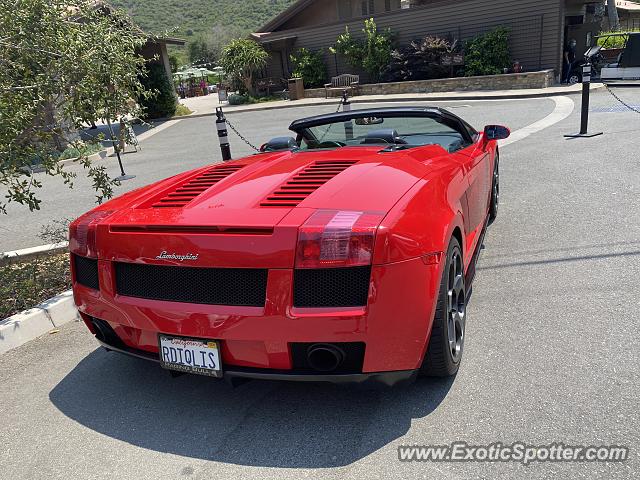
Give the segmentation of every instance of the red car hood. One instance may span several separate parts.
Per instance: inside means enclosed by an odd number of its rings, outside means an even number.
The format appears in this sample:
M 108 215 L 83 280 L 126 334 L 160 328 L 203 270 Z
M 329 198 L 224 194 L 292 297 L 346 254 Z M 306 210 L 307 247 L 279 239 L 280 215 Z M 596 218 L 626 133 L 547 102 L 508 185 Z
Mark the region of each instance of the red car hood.
M 315 209 L 326 209 L 387 212 L 429 169 L 429 160 L 447 154 L 439 146 L 429 146 L 402 151 L 380 153 L 380 146 L 344 148 L 330 151 L 302 152 L 282 152 L 257 155 L 188 172 L 116 198 L 103 207 L 115 212 L 98 226 L 98 258 L 149 263 L 260 268 L 291 268 L 294 262 L 294 253 L 298 228 Z M 319 171 L 324 183 L 314 190 L 301 193 L 297 187 L 307 178 L 316 179 Z M 288 194 L 296 190 L 295 198 Z

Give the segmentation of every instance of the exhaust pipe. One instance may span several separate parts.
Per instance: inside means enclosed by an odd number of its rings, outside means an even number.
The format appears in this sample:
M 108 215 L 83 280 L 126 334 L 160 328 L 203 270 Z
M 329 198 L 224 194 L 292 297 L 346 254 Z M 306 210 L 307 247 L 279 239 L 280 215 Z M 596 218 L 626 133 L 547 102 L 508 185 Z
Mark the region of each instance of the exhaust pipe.
M 330 372 L 336 370 L 341 365 L 345 358 L 345 354 L 343 350 L 331 344 L 312 344 L 307 351 L 307 362 L 312 369 L 322 372 Z

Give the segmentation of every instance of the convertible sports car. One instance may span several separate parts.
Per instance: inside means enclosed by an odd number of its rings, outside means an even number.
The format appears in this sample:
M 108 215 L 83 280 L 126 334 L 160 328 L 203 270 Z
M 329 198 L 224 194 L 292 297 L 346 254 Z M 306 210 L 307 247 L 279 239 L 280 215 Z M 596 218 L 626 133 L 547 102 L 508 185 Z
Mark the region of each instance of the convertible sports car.
M 279 137 L 264 145 L 256 155 L 187 172 L 113 199 L 75 220 L 69 229 L 74 298 L 85 324 L 105 348 L 156 361 L 169 370 L 236 379 L 243 378 L 392 384 L 413 379 L 419 374 L 442 376 L 455 374 L 460 364 L 465 340 L 466 306 L 485 229 L 497 215 L 499 193 L 497 140 L 509 136 L 508 128 L 491 124 L 480 133 L 452 113 L 438 108 L 409 107 L 356 110 L 295 120 L 290 127 L 297 137 Z

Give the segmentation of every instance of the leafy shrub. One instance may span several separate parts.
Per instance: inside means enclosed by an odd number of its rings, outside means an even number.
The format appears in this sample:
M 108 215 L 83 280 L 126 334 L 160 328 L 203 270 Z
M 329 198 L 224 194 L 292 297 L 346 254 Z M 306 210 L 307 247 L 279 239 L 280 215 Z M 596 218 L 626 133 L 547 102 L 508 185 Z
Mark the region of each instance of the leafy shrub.
M 189 108 L 184 105 L 179 103 L 177 106 L 174 117 L 175 116 L 185 116 L 189 115 L 193 113 Z
M 508 42 L 510 30 L 505 27 L 498 27 L 465 43 L 465 76 L 492 75 L 503 73 L 504 68 L 509 68 L 511 65 Z
M 313 52 L 303 47 L 290 56 L 290 60 L 293 67 L 292 77 L 297 78 L 303 78 L 305 88 L 313 88 L 323 86 L 327 77 L 327 68 L 323 58 L 322 51 Z
M 245 104 L 250 103 L 250 98 L 248 95 L 236 94 L 232 94 L 228 97 L 228 101 L 229 105 L 241 105 Z
M 338 53 L 345 56 L 350 65 L 356 68 L 361 68 L 369 74 L 374 82 L 378 81 L 383 70 L 390 63 L 393 44 L 393 35 L 390 29 L 379 32 L 373 18 L 364 21 L 364 27 L 362 31 L 364 35 L 364 40 L 357 39 L 353 38 L 347 26 L 345 32 L 336 39 L 336 43 L 334 47 L 329 50 L 333 53 Z
M 178 103 L 177 96 L 174 89 L 173 83 L 168 79 L 164 66 L 155 62 L 149 62 L 146 67 L 146 74 L 141 76 L 141 81 L 146 90 L 150 90 L 154 93 L 149 96 L 141 96 L 138 101 L 144 112 L 145 118 L 154 118 L 169 117 L 175 114 Z
M 448 75 L 448 68 L 441 65 L 441 59 L 443 55 L 451 51 L 451 45 L 448 40 L 432 36 L 427 36 L 421 39 L 413 41 L 407 46 L 401 49 L 392 50 L 391 59 L 388 66 L 384 71 L 382 77 L 384 81 L 400 81 L 421 80 L 438 78 L 442 78 Z
M 100 142 L 91 142 L 87 143 L 81 142 L 73 143 L 62 152 L 58 158 L 60 160 L 83 157 L 84 156 L 89 156 L 98 152 L 104 149 L 104 148 Z

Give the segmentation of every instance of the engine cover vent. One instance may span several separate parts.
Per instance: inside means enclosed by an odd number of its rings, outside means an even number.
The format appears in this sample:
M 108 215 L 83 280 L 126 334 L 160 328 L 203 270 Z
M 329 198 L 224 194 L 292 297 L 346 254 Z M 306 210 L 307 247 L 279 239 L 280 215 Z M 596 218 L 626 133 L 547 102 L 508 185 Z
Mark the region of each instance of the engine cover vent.
M 245 165 L 229 165 L 223 164 L 212 167 L 174 189 L 152 205 L 153 208 L 180 208 L 185 206 L 194 199 L 220 181 L 241 169 Z
M 267 207 L 292 207 L 297 205 L 320 187 L 349 167 L 357 163 L 357 160 L 340 160 L 328 161 L 317 161 L 305 168 L 272 193 L 264 200 L 260 204 L 260 206 Z

